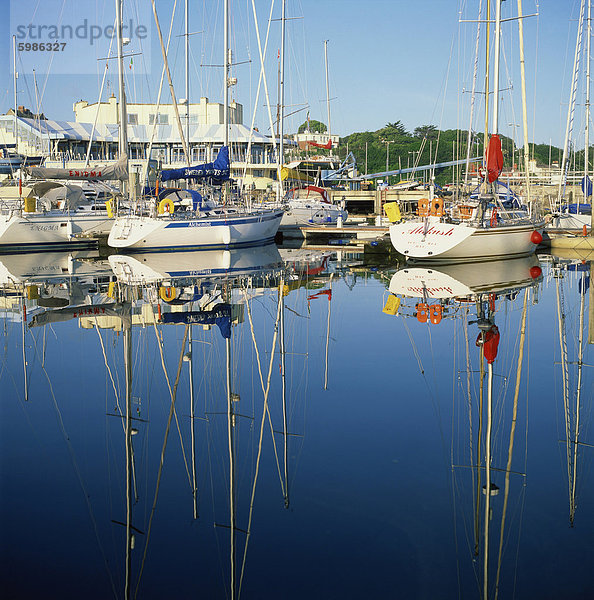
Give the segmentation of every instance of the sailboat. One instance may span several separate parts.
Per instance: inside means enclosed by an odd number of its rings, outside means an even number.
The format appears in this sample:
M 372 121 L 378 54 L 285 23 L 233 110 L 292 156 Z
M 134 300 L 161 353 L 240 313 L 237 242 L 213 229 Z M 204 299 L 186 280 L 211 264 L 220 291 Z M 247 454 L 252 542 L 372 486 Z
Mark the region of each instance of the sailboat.
M 532 254 L 542 239 L 541 231 L 545 222 L 534 215 L 525 207 L 501 200 L 494 186 L 503 169 L 503 158 L 498 130 L 499 78 L 499 51 L 501 31 L 501 0 L 496 0 L 493 111 L 491 126 L 492 133 L 485 148 L 485 176 L 477 203 L 466 210 L 454 203 L 450 206 L 431 194 L 429 200 L 419 201 L 418 218 L 392 223 L 389 228 L 390 238 L 395 249 L 405 257 L 417 260 L 441 261 L 462 260 L 483 260 Z M 485 102 L 488 119 L 489 102 Z
M 574 58 L 573 72 L 567 116 L 563 154 L 561 166 L 561 180 L 559 185 L 556 203 L 552 211 L 546 230 L 552 234 L 565 233 L 583 233 L 584 228 L 592 230 L 592 181 L 590 177 L 590 151 L 589 132 L 590 110 L 590 71 L 591 23 L 591 0 L 581 0 Z M 585 32 L 586 38 L 586 44 L 584 49 L 585 71 L 585 104 L 584 153 L 584 170 L 581 185 L 583 197 L 573 201 L 566 197 L 566 187 L 569 162 L 570 139 L 572 134 L 581 57 L 582 49 L 582 38 Z
M 106 203 L 97 199 L 104 195 L 103 189 L 94 193 L 95 199 L 90 201 L 82 186 L 71 183 L 60 183 L 56 181 L 42 181 L 32 184 L 28 195 L 20 201 L 5 205 L 0 212 L 0 251 L 37 250 L 96 246 L 98 237 L 106 237 L 111 229 L 113 221 Z M 46 169 L 35 167 L 42 171 L 64 171 L 61 169 Z M 87 193 L 91 195 L 94 184 L 86 188 Z M 105 169 L 113 170 L 113 166 Z M 112 201 L 110 196 L 107 202 Z M 111 178 L 112 174 L 105 177 Z
M 143 210 L 138 214 L 118 215 L 108 238 L 108 246 L 119 249 L 151 250 L 199 248 L 204 249 L 234 248 L 270 242 L 274 240 L 284 211 L 279 208 L 240 208 L 227 201 L 230 172 L 229 153 L 229 77 L 230 56 L 228 39 L 229 21 L 229 4 L 226 0 L 224 24 L 225 49 L 224 54 L 224 122 L 225 140 L 214 163 L 161 172 L 162 181 L 207 179 L 209 183 L 223 186 L 223 202 L 215 201 L 212 197 L 206 201 L 188 206 L 186 210 L 175 210 L 175 204 L 163 198 L 158 207 L 152 204 L 149 210 Z

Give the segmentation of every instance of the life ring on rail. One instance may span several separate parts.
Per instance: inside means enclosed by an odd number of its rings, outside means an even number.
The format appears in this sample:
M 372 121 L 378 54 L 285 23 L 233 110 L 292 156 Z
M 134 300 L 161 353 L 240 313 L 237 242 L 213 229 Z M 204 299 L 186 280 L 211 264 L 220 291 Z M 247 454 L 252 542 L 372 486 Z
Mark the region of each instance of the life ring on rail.
M 173 201 L 169 198 L 165 198 L 159 202 L 158 207 L 158 214 L 162 215 L 166 212 L 170 214 L 174 213 L 175 207 Z
M 166 302 L 170 302 L 176 299 L 176 291 L 175 287 L 167 287 L 161 286 L 159 290 L 159 295 L 162 300 Z
M 422 323 L 426 323 L 427 322 L 428 314 L 428 305 L 425 303 L 419 303 L 416 305 L 417 313 L 417 320 Z
M 429 316 L 431 324 L 439 324 L 442 318 L 442 306 L 439 304 L 429 306 Z
M 429 201 L 427 198 L 423 198 L 418 200 L 418 205 L 417 212 L 418 216 L 428 216 L 429 212 Z
M 431 202 L 430 212 L 431 216 L 436 216 L 440 217 L 444 215 L 444 208 L 443 199 L 439 197 L 435 197 Z

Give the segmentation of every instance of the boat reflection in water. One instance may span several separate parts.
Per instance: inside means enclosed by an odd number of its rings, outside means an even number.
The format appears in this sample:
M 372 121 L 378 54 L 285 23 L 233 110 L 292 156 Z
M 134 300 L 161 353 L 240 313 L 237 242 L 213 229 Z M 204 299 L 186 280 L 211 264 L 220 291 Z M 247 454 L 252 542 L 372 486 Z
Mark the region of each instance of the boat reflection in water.
M 3 262 L 3 273 L 24 273 L 30 278 L 22 281 L 6 276 L 5 282 L 23 302 L 28 301 L 27 319 L 23 319 L 23 342 L 44 326 L 76 320 L 81 329 L 97 332 L 97 350 L 102 355 L 107 414 L 106 435 L 113 450 L 111 476 L 120 479 L 105 487 L 111 496 L 109 508 L 86 490 L 95 484 L 79 477 L 93 523 L 97 514 L 108 515 L 113 527 L 106 535 L 105 521 L 94 527 L 114 596 L 129 598 L 142 593 L 142 576 L 151 565 L 151 535 L 163 541 L 176 538 L 157 533 L 165 527 L 179 528 L 179 514 L 187 508 L 194 522 L 214 522 L 219 551 L 229 550 L 224 572 L 225 592 L 217 591 L 214 596 L 239 597 L 245 570 L 261 459 L 270 467 L 275 459 L 283 507 L 289 508 L 289 435 L 296 399 L 286 385 L 286 349 L 285 297 L 311 280 L 306 259 L 284 263 L 275 245 L 245 249 L 178 253 L 111 255 L 108 262 L 89 263 L 84 270 L 70 255 L 52 256 L 58 275 L 68 275 L 68 289 L 79 290 L 52 304 L 42 300 L 53 278 L 33 277 L 34 257 L 19 256 L 20 263 Z M 187 490 L 172 489 L 165 471 L 173 468 L 175 482 L 187 480 Z M 216 571 L 216 556 L 200 558 L 210 572 Z M 107 539 L 116 540 L 114 554 L 107 556 Z M 91 389 L 102 380 L 90 377 L 83 383 Z M 303 307 L 294 306 L 293 317 L 306 312 Z M 63 435 L 70 447 L 70 436 L 64 424 Z M 302 290 L 301 301 L 307 302 L 307 290 Z M 323 275 L 318 263 L 311 270 Z M 219 555 L 219 571 L 225 560 Z M 291 356 L 290 364 L 302 359 Z M 60 326 L 51 330 L 60 335 Z
M 451 327 L 454 341 L 451 458 L 452 503 L 455 515 L 456 549 L 468 548 L 468 561 L 458 556 L 459 583 L 470 577 L 469 564 L 483 599 L 505 597 L 513 587 L 514 569 L 501 568 L 510 560 L 517 559 L 526 472 L 526 456 L 514 456 L 514 446 L 526 449 L 526 439 L 515 439 L 526 434 L 528 354 L 525 350 L 528 308 L 537 300 L 538 287 L 543 277 L 537 257 L 531 256 L 502 261 L 405 268 L 394 273 L 389 285 L 390 295 L 383 312 L 414 320 L 430 330 L 439 325 Z M 443 379 L 435 383 L 440 387 L 452 385 Z M 447 374 L 438 369 L 436 376 L 447 378 Z M 449 364 L 449 359 L 443 356 L 443 362 Z
M 560 360 L 555 364 L 561 384 L 561 397 L 558 401 L 563 414 L 565 459 L 567 464 L 566 474 L 567 478 L 569 502 L 569 525 L 573 528 L 575 524 L 577 507 L 577 494 L 584 467 L 579 458 L 583 452 L 590 454 L 593 446 L 588 443 L 587 430 L 587 418 L 591 411 L 592 394 L 588 392 L 588 385 L 584 385 L 584 366 L 589 367 L 584 358 L 584 348 L 588 336 L 585 316 L 586 298 L 591 285 L 591 275 L 590 266 L 594 260 L 594 253 L 585 254 L 565 251 L 565 255 L 551 255 L 550 260 L 555 292 L 559 349 Z

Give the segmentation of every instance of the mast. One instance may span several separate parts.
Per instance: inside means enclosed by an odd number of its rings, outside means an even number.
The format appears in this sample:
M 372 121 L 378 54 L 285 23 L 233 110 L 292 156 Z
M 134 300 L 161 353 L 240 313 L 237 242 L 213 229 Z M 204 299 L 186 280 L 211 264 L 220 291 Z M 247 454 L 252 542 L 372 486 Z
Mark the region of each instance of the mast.
M 518 19 L 519 35 L 520 57 L 521 78 L 522 98 L 523 131 L 524 149 L 523 147 L 526 194 L 526 198 L 530 213 L 532 215 L 532 205 L 530 195 L 529 151 L 528 125 L 525 68 L 523 28 L 522 0 L 518 0 Z
M 330 293 L 328 297 L 328 304 L 327 327 L 326 345 L 325 352 L 325 363 L 324 386 L 325 391 L 328 386 L 328 355 L 329 351 L 330 329 L 331 303 L 332 279 L 332 273 L 330 276 Z
M 26 321 L 26 302 L 23 294 L 22 322 L 22 354 L 23 362 L 24 384 L 24 400 L 28 402 L 28 389 L 27 372 L 26 349 L 25 341 Z
M 485 49 L 486 55 L 485 66 L 485 104 L 484 127 L 484 138 L 483 142 L 484 148 L 484 153 L 488 154 L 489 122 L 489 88 L 490 84 L 489 77 L 489 64 L 490 42 L 490 30 L 491 8 L 491 0 L 487 0 L 486 13 L 487 17 L 486 18 L 487 25 L 486 32 L 486 45 Z M 488 189 L 488 177 L 484 177 L 483 189 L 486 193 Z M 485 156 L 485 162 L 488 163 L 488 156 Z
M 226 374 L 228 434 L 229 468 L 229 490 L 230 512 L 230 576 L 231 598 L 235 599 L 235 580 L 236 576 L 235 569 L 236 542 L 235 493 L 235 474 L 234 451 L 233 432 L 235 420 L 231 387 L 231 338 L 226 338 Z
M 573 469 L 571 487 L 570 518 L 570 524 L 572 528 L 574 524 L 576 505 L 577 462 L 578 456 L 579 432 L 580 408 L 581 397 L 583 358 L 584 317 L 585 299 L 586 290 L 585 289 L 585 273 L 582 271 L 580 302 L 580 312 L 578 342 L 578 361 L 577 365 L 578 369 L 576 400 L 576 406 L 575 427 L 573 445 L 573 458 L 572 465 Z
M 327 48 L 328 40 L 324 40 L 325 69 L 326 92 L 327 100 L 327 109 L 328 131 L 329 139 L 331 135 L 330 107 L 329 86 L 328 59 Z
M 478 72 L 479 56 L 480 28 L 480 21 L 477 26 L 475 45 L 475 57 L 473 73 L 469 122 L 467 137 L 466 167 L 464 184 L 467 185 L 470 168 L 470 158 L 473 140 L 472 131 L 472 127 L 476 95 L 476 84 Z M 482 14 L 482 0 L 479 1 L 479 22 Z M 432 153 L 430 149 L 430 164 L 433 160 Z
M 284 161 L 284 81 L 285 49 L 285 32 L 286 18 L 285 14 L 286 2 L 287 1 L 283 0 L 282 4 L 281 21 L 281 41 L 280 64 L 280 72 L 279 119 L 279 161 L 281 169 Z M 281 182 L 281 197 L 283 196 L 282 181 Z
M 156 8 L 155 0 L 151 0 L 154 18 L 156 26 L 165 69 L 167 76 L 177 125 L 182 147 L 188 166 L 190 166 L 190 160 L 185 136 L 183 130 L 171 75 L 168 62 L 167 55 L 160 26 L 160 24 Z
M 131 552 L 133 547 L 132 524 L 132 431 L 131 423 L 132 419 L 132 409 L 131 405 L 132 391 L 132 351 L 131 328 L 131 315 L 123 321 L 124 354 L 126 407 L 125 428 L 126 475 L 126 565 L 125 588 L 125 599 L 131 598 Z
M 16 36 L 13 35 L 13 74 L 14 96 L 14 112 L 13 131 L 15 142 L 15 152 L 18 152 L 18 135 L 17 106 L 17 84 L 18 74 L 16 68 Z
M 119 92 L 119 127 L 118 150 L 120 159 L 128 156 L 127 119 L 126 100 L 124 78 L 123 51 L 122 20 L 122 14 L 123 0 L 115 0 L 116 6 L 116 21 L 117 43 L 118 72 Z
M 284 487 L 284 502 L 285 508 L 289 508 L 289 491 L 288 468 L 288 424 L 286 394 L 286 355 L 285 340 L 284 317 L 284 279 L 281 279 L 279 290 L 280 313 L 279 317 L 280 327 L 280 341 L 279 348 L 281 360 L 280 369 L 281 367 L 282 395 L 283 425 L 284 443 L 284 478 L 285 482 Z
M 494 64 L 493 89 L 493 113 L 492 130 L 493 134 L 498 134 L 499 106 L 499 79 L 500 57 L 501 18 L 501 0 L 497 0 L 496 9 L 495 32 Z
M 189 0 L 185 0 L 185 87 L 186 109 L 186 139 L 188 146 L 188 151 L 189 153 L 190 135 L 190 102 L 189 95 L 190 97 L 189 86 L 189 9 L 188 4 Z
M 196 464 L 195 441 L 194 387 L 193 376 L 193 366 L 192 361 L 193 357 L 192 334 L 192 326 L 190 323 L 189 328 L 189 340 L 188 345 L 189 349 L 188 353 L 189 379 L 190 403 L 191 437 L 191 452 L 192 474 L 193 515 L 194 520 L 198 518 L 197 501 L 197 487 Z
M 225 0 L 224 5 L 224 145 L 229 146 L 229 70 L 230 62 L 229 39 L 229 0 Z
M 589 130 L 590 108 L 590 71 L 591 31 L 591 1 L 588 0 L 587 14 L 586 61 L 586 87 L 585 110 L 585 138 L 584 161 L 584 203 L 587 203 L 588 192 L 589 166 Z
M 576 41 L 572 79 L 567 117 L 562 161 L 561 166 L 561 179 L 559 185 L 557 201 L 557 210 L 561 210 L 561 204 L 564 194 L 566 182 L 566 176 L 569 162 L 568 158 L 570 137 L 573 130 L 573 122 L 578 80 L 578 75 L 581 51 L 582 36 L 585 4 L 585 0 L 581 0 L 580 13 L 578 24 L 578 31 Z

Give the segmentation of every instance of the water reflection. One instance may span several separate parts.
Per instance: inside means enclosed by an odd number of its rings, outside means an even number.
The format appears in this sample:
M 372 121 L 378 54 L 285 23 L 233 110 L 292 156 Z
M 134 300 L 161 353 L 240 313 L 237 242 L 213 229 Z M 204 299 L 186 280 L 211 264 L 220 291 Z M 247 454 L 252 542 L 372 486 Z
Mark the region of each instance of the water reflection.
M 444 265 L 428 268 L 405 266 L 392 275 L 384 312 L 405 319 L 413 319 L 430 332 L 444 320 L 450 321 L 453 344 L 452 356 L 440 354 L 440 359 L 455 367 L 451 384 L 441 369 L 436 387 L 453 385 L 450 458 L 455 547 L 457 551 L 460 595 L 467 586 L 468 567 L 472 569 L 478 595 L 483 598 L 509 597 L 517 583 L 528 473 L 528 411 L 530 393 L 529 375 L 536 367 L 527 345 L 529 313 L 538 302 L 544 286 L 550 294 L 551 282 L 543 279 L 543 270 L 536 256 L 512 260 Z M 575 519 L 577 467 L 580 444 L 580 414 L 583 380 L 586 293 L 589 285 L 589 265 L 585 262 L 548 257 L 551 275 L 555 286 L 561 360 L 563 408 L 571 527 Z M 562 287 L 568 278 L 577 284 L 578 310 L 570 313 L 578 320 L 571 336 L 567 336 L 568 299 Z M 413 348 L 420 365 L 427 353 L 412 340 Z M 573 341 L 574 359 L 569 358 L 568 339 Z M 431 353 L 444 351 L 431 347 Z
M 43 355 L 51 342 L 44 332 L 47 326 L 58 339 L 61 331 L 53 326 L 75 320 L 82 330 L 96 331 L 105 373 L 107 432 L 114 450 L 112 470 L 119 474 L 107 490 L 116 509 L 110 519 L 113 539 L 124 536 L 111 557 L 105 548 L 105 523 L 96 523 L 95 508 L 89 499 L 88 507 L 114 596 L 129 598 L 141 593 L 143 575 L 150 562 L 150 540 L 157 526 L 162 483 L 166 475 L 168 446 L 177 434 L 183 467 L 189 485 L 193 519 L 200 519 L 201 496 L 213 498 L 209 518 L 215 526 L 221 550 L 227 545 L 226 594 L 233 599 L 239 596 L 247 560 L 257 486 L 262 457 L 269 465 L 271 441 L 284 507 L 290 507 L 290 440 L 300 438 L 299 432 L 290 430 L 301 399 L 287 386 L 287 368 L 301 364 L 302 373 L 293 372 L 291 382 L 300 383 L 308 353 L 299 334 L 287 341 L 286 298 L 303 287 L 300 303 L 289 307 L 294 321 L 306 322 L 310 303 L 329 278 L 329 253 L 288 251 L 284 262 L 276 245 L 232 251 L 159 254 L 111 255 L 108 260 L 92 261 L 98 256 L 65 254 L 5 256 L 2 285 L 7 309 L 21 322 L 25 401 L 39 401 L 28 392 L 27 338 L 42 328 Z M 113 568 L 114 562 L 123 564 L 122 581 Z M 80 473 L 75 447 L 71 446 L 75 471 Z M 88 484 L 80 474 L 79 483 L 86 497 Z M 64 425 L 64 439 L 70 447 L 70 434 Z M 162 400 L 155 419 L 154 402 Z M 150 432 L 150 423 L 163 432 Z M 220 532 L 229 532 L 226 545 Z M 174 325 L 182 326 L 181 338 Z M 57 413 L 60 398 L 54 398 Z M 163 439 L 157 452 L 158 437 Z M 226 467 L 222 466 L 226 448 Z
M 589 262 L 569 257 L 534 257 L 479 264 L 400 269 L 317 249 L 291 249 L 272 246 L 241 251 L 99 256 L 95 253 L 0 256 L 0 305 L 3 335 L 2 392 L 2 450 L 3 596 L 35 596 L 59 588 L 63 597 L 128 597 L 291 598 L 314 597 L 435 597 L 435 580 L 439 579 L 441 597 L 525 597 L 565 591 L 566 572 L 590 561 L 592 486 L 589 425 L 593 387 L 588 350 Z M 590 588 L 590 571 L 581 568 L 573 591 Z M 539 585 L 542 564 L 550 564 L 551 578 Z M 37 579 L 25 577 L 34 561 L 41 573 Z M 561 555 L 581 554 L 564 568 Z

